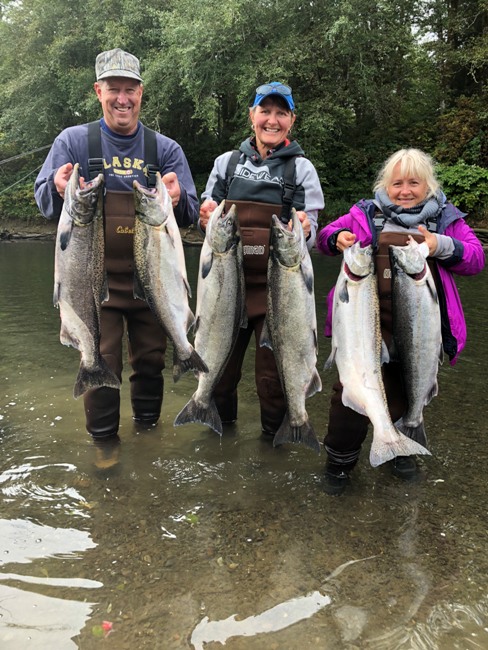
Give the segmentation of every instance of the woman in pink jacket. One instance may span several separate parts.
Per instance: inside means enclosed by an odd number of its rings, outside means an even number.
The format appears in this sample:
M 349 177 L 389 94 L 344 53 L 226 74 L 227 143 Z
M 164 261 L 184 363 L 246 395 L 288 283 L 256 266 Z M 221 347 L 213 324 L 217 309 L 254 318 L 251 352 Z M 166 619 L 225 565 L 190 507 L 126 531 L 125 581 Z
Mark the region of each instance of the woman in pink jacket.
M 460 298 L 454 281 L 454 274 L 471 275 L 479 273 L 484 267 L 484 254 L 482 246 L 473 231 L 464 220 L 465 215 L 447 201 L 434 174 L 433 160 L 419 149 L 401 149 L 390 156 L 383 166 L 374 187 L 375 199 L 361 200 L 346 214 L 324 227 L 317 236 L 317 248 L 326 255 L 338 255 L 357 241 L 364 247 L 372 244 L 377 259 L 389 260 L 388 245 L 405 246 L 409 234 L 419 241 L 424 240 L 429 249 L 429 258 L 436 274 L 441 312 L 443 348 L 453 366 L 466 343 L 466 326 Z M 328 430 L 324 443 L 328 458 L 326 468 L 326 489 L 329 494 L 342 494 L 349 480 L 349 474 L 357 462 L 362 444 L 366 438 L 369 419 L 342 404 L 342 384 L 338 381 L 334 384 L 330 407 Z M 383 365 L 383 378 L 391 417 L 394 422 L 402 416 L 407 407 L 400 366 L 397 362 Z M 391 339 L 391 328 L 385 315 L 389 307 L 385 304 L 391 293 L 391 271 L 379 274 L 381 333 L 387 341 Z M 398 456 L 390 462 L 392 474 L 407 481 L 417 475 L 417 464 L 413 456 Z M 331 336 L 333 288 L 328 297 L 328 311 L 325 332 L 326 336 Z

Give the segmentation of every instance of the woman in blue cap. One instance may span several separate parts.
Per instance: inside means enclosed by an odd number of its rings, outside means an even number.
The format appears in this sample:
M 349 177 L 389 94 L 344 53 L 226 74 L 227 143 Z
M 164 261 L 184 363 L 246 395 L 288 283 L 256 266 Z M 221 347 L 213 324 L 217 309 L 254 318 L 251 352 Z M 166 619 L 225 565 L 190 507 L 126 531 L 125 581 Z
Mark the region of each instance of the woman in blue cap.
M 226 199 L 226 210 L 234 203 L 237 207 L 239 226 L 243 245 L 248 327 L 241 329 L 230 359 L 214 393 L 217 408 L 223 423 L 233 423 L 237 417 L 237 389 L 241 376 L 243 360 L 253 332 L 256 340 L 255 375 L 257 392 L 260 404 L 262 433 L 273 436 L 280 426 L 286 412 L 286 405 L 273 353 L 266 347 L 260 347 L 259 342 L 266 312 L 267 272 L 271 218 L 276 213 L 285 223 L 289 220 L 291 208 L 295 208 L 307 238 L 307 245 L 310 250 L 315 242 L 318 213 L 325 205 L 317 172 L 297 142 L 291 139 L 291 133 L 296 117 L 291 87 L 276 81 L 258 87 L 249 114 L 253 135 L 242 142 L 238 151 L 224 153 L 216 159 L 205 189 L 202 195 L 203 202 L 200 209 L 200 226 L 204 230 L 213 211 L 222 200 Z

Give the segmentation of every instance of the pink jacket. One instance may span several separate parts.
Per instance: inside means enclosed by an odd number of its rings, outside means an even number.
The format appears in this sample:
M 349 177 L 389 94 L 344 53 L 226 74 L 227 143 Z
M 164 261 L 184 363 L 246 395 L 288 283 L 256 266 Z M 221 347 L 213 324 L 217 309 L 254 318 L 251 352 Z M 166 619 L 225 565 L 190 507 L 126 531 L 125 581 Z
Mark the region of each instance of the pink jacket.
M 455 364 L 459 355 L 465 346 L 467 334 L 464 315 L 458 291 L 454 279 L 454 273 L 461 275 L 475 275 L 483 269 L 485 264 L 485 255 L 481 244 L 473 231 L 464 220 L 465 215 L 448 202 L 437 219 L 437 232 L 453 238 L 455 249 L 453 256 L 448 260 L 438 261 L 437 266 L 445 297 L 447 312 L 451 333 L 443 338 L 444 349 L 449 356 L 451 365 Z M 351 208 L 349 212 L 327 225 L 318 233 L 316 244 L 318 250 L 327 255 L 337 255 L 339 251 L 331 247 L 330 237 L 341 230 L 348 230 L 355 234 L 362 246 L 375 245 L 377 238 L 373 217 L 375 207 L 372 200 L 362 200 Z M 325 335 L 330 337 L 332 326 L 332 310 L 334 287 L 327 297 L 327 315 L 325 327 Z

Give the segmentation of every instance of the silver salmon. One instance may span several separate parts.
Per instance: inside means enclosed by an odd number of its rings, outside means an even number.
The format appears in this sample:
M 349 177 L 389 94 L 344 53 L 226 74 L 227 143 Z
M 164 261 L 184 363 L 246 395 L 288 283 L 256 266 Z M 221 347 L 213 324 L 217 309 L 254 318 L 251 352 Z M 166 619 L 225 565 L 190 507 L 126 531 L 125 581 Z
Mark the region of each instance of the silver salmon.
M 322 386 L 320 377 L 316 368 L 318 346 L 312 262 L 306 244 L 303 229 L 296 213 L 293 208 L 291 230 L 274 215 L 272 219 L 268 273 L 267 313 L 261 337 L 260 344 L 273 350 L 287 406 L 287 413 L 273 440 L 274 447 L 285 443 L 302 443 L 319 453 L 320 445 L 305 408 L 305 400 L 321 390 Z
M 399 430 L 409 437 L 423 445 L 427 445 L 423 416 L 423 409 L 438 392 L 437 374 L 439 365 L 443 359 L 440 309 L 434 280 L 426 259 L 426 244 L 419 244 L 411 237 L 406 246 L 389 246 L 392 275 L 392 299 L 394 351 L 402 366 L 408 405 L 407 411 L 396 424 Z
M 381 370 L 382 362 L 389 362 L 389 355 L 381 335 L 377 280 L 375 272 L 372 246 L 361 248 L 359 241 L 344 250 L 341 268 L 335 289 L 332 322 L 332 350 L 325 367 L 329 368 L 335 360 L 343 388 L 342 400 L 344 405 L 368 417 L 373 427 L 373 440 L 370 452 L 370 462 L 373 468 L 398 456 L 405 456 L 415 454 L 431 454 L 428 450 L 396 429 L 389 414 Z
M 177 416 L 174 422 L 175 426 L 193 422 L 205 424 L 221 435 L 222 431 L 222 423 L 213 398 L 214 389 L 222 375 L 234 347 L 240 326 L 247 326 L 247 319 L 245 311 L 245 293 L 242 260 L 242 246 L 238 232 L 236 208 L 233 204 L 227 214 L 223 217 L 224 201 L 213 212 L 208 223 L 200 257 L 197 293 L 195 336 L 195 348 L 209 368 L 208 373 L 199 373 L 197 389 L 189 401 Z
M 173 378 L 175 382 L 187 371 L 194 370 L 206 372 L 208 368 L 187 338 L 187 333 L 194 323 L 194 317 L 188 302 L 191 291 L 187 278 L 186 267 L 182 240 L 172 207 L 172 202 L 158 171 L 155 189 L 148 189 L 135 180 L 133 186 L 135 206 L 134 251 L 135 268 L 134 297 L 145 300 L 172 343 L 174 351 Z
M 104 267 L 104 245 L 102 196 L 103 180 L 102 173 L 82 190 L 79 185 L 79 165 L 75 164 L 65 191 L 63 207 L 57 231 L 55 251 L 55 274 L 53 299 L 54 305 L 60 309 L 61 323 L 60 340 L 64 345 L 71 346 L 79 350 L 81 355 L 80 366 L 73 392 L 75 399 L 91 388 L 102 386 L 120 389 L 120 382 L 100 354 L 100 303 L 108 299 L 108 291 Z

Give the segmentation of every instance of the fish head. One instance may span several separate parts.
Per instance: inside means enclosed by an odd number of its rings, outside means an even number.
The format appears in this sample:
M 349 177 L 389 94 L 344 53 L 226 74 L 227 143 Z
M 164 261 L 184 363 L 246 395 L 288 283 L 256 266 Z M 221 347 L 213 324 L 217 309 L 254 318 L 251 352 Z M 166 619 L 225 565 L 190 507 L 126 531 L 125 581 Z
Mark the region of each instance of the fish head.
M 285 224 L 279 219 L 277 215 L 272 215 L 270 239 L 271 252 L 273 256 L 282 265 L 288 267 L 293 267 L 299 265 L 303 256 L 303 249 L 302 245 L 303 235 L 303 230 L 295 213 L 295 219 L 291 218 L 292 226 L 290 231 L 289 224 Z M 302 233 L 295 225 L 297 220 Z
M 213 212 L 207 225 L 206 232 L 206 239 L 210 246 L 213 252 L 222 254 L 226 252 L 236 245 L 239 238 L 237 223 L 237 209 L 234 203 L 231 207 L 224 215 L 224 209 L 225 201 L 222 201 Z
M 80 181 L 79 164 L 75 163 L 71 175 L 65 190 L 63 207 L 67 212 L 74 223 L 80 225 L 84 225 L 92 222 L 97 210 L 97 206 L 101 203 L 102 190 L 104 179 L 103 174 L 99 174 L 96 178 L 84 184 L 83 188 L 80 187 Z
M 410 276 L 419 278 L 425 274 L 427 265 L 425 257 L 425 252 L 421 245 L 416 242 L 411 236 L 406 246 L 389 246 L 389 252 L 391 268 L 397 272 L 403 272 Z
M 362 248 L 359 240 L 351 246 L 345 249 L 343 255 L 343 265 L 344 273 L 351 279 L 363 278 L 373 273 L 374 273 L 374 268 L 373 249 L 371 245 Z
M 142 185 L 135 179 L 133 183 L 133 188 L 135 211 L 136 218 L 149 226 L 158 227 L 165 223 L 172 212 L 172 202 L 168 192 L 162 180 L 159 171 L 156 175 L 156 186 L 153 188 L 149 188 Z

